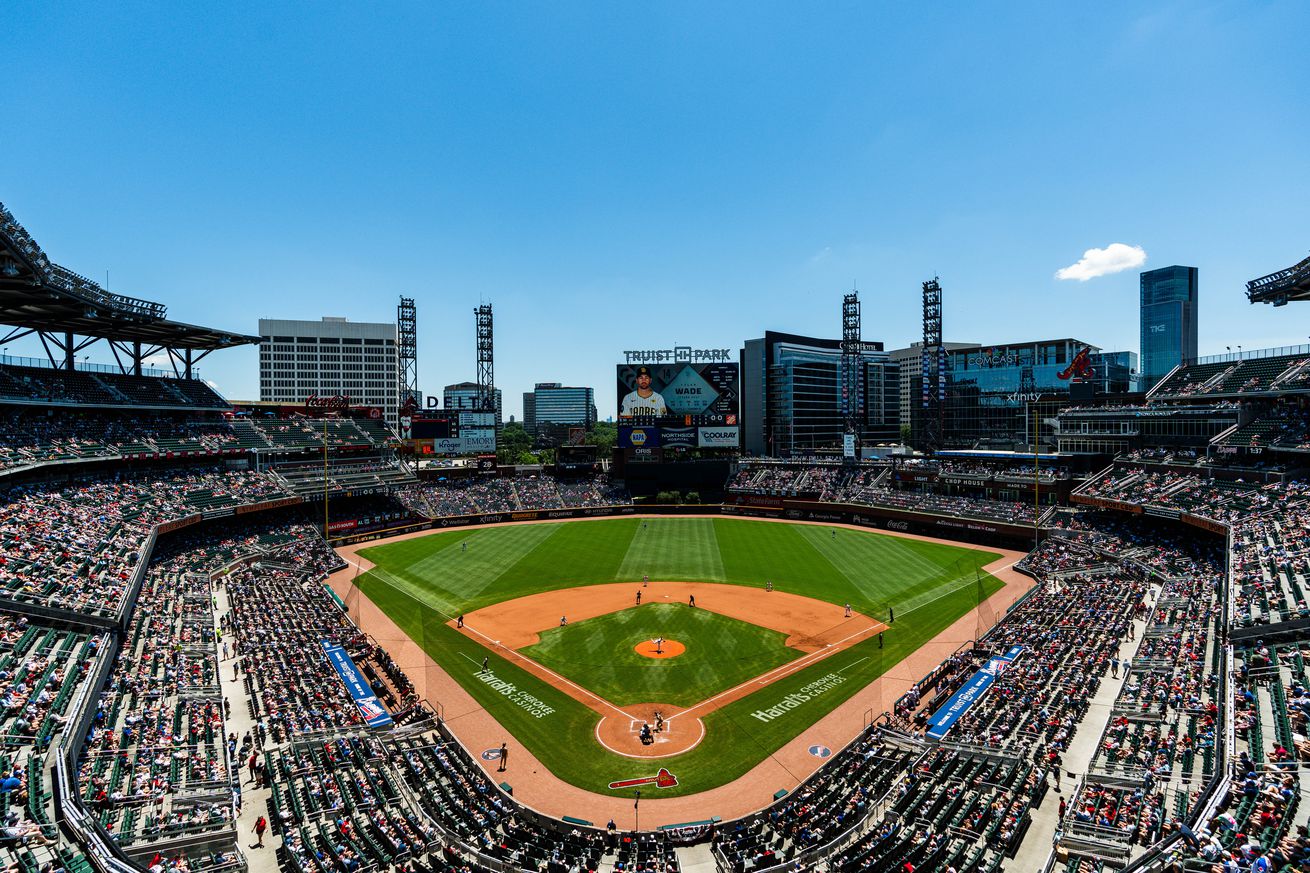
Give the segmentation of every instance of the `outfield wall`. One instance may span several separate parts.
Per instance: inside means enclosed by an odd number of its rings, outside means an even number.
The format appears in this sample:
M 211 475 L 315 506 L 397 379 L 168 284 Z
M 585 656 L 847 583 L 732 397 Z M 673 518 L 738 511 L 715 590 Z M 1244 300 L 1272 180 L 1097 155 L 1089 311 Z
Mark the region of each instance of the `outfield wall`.
M 333 546 L 343 546 L 420 530 L 438 530 L 479 525 L 641 515 L 720 515 L 732 517 L 758 517 L 788 520 L 848 524 L 983 545 L 1027 551 L 1035 544 L 1035 528 L 982 519 L 941 515 L 857 504 L 842 504 L 743 494 L 737 504 L 677 505 L 633 505 L 498 512 L 444 517 L 418 523 L 329 539 Z

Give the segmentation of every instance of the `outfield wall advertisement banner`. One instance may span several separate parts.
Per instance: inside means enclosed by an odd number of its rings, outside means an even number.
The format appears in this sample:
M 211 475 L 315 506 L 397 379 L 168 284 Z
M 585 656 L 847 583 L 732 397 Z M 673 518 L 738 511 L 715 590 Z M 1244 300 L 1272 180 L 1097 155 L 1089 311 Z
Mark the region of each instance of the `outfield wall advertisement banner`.
M 575 509 L 537 510 L 444 517 L 416 524 L 402 525 L 391 530 L 447 529 L 476 524 L 497 524 L 509 522 L 632 515 L 639 512 L 666 515 L 687 515 L 708 514 L 789 519 L 853 524 L 890 531 L 938 537 L 960 542 L 973 542 L 991 546 L 1031 548 L 1033 534 L 1031 528 L 979 519 L 948 518 L 898 509 L 803 501 L 763 495 L 736 495 L 733 504 L 588 507 Z M 378 534 L 349 531 L 333 539 L 334 544 L 349 544 L 374 539 Z M 633 460 L 658 461 L 661 449 L 634 449 Z M 638 452 L 651 452 L 650 458 L 635 457 Z
M 698 446 L 705 448 L 736 448 L 739 444 L 739 428 L 733 427 L 699 427 L 698 432 Z
M 693 448 L 697 446 L 697 427 L 666 427 L 661 429 L 661 444 L 667 448 Z
M 433 439 L 433 452 L 437 454 L 476 454 L 496 451 L 496 439 L 494 430 L 476 431 L 462 431 L 460 437 L 455 438 Z
M 361 716 L 369 727 L 386 727 L 393 724 L 393 719 L 378 699 L 344 648 L 327 640 L 322 640 L 321 644 L 328 659 L 338 673 L 360 712 Z
M 656 427 L 630 427 L 622 426 L 618 428 L 619 447 L 624 448 L 654 448 L 661 445 L 661 430 Z
M 739 392 L 739 368 L 737 363 L 680 363 L 622 364 L 617 367 L 618 417 L 620 421 L 640 420 L 672 425 L 735 425 L 738 412 Z

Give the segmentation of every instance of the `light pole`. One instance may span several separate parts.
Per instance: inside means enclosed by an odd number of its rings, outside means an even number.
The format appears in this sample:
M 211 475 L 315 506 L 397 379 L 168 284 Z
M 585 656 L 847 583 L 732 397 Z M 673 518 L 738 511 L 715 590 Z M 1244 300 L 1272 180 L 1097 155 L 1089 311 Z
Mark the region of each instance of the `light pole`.
M 323 444 L 324 450 L 323 461 L 324 465 L 323 470 L 324 527 L 323 534 L 325 542 L 329 542 L 329 497 L 328 474 L 328 425 L 327 414 L 325 411 L 323 422 Z

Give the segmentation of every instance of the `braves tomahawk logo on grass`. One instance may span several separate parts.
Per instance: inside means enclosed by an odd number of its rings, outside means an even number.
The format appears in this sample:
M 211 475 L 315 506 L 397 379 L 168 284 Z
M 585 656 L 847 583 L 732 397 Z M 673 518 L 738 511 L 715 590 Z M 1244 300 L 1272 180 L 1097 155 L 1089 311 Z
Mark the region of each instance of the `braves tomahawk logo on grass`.
M 676 778 L 667 768 L 661 768 L 656 776 L 622 780 L 609 783 L 609 789 L 621 789 L 653 784 L 660 788 L 675 787 L 678 783 Z

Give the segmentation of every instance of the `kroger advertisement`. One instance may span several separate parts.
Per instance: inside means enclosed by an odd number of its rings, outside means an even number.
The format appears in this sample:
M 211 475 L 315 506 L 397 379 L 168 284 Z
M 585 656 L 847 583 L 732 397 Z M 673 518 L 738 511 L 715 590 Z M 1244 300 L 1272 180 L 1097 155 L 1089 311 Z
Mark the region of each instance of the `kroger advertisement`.
M 736 426 L 739 394 L 739 368 L 737 363 L 678 363 L 620 364 L 617 369 L 618 420 L 622 423 L 648 422 L 664 425 Z
M 494 428 L 487 429 L 470 429 L 461 431 L 461 436 L 452 438 L 436 439 L 432 440 L 432 452 L 436 454 L 463 454 L 494 453 L 496 449 L 496 434 Z

